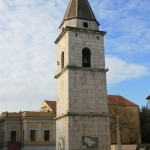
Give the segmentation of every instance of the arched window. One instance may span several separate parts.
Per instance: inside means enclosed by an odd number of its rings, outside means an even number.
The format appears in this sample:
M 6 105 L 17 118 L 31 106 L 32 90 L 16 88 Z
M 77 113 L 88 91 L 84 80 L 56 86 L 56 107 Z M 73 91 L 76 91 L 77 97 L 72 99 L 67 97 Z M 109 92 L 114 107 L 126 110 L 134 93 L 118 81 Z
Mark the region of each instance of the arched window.
M 64 67 L 64 52 L 62 52 L 61 57 L 61 69 L 65 68 Z
M 82 67 L 91 67 L 91 54 L 90 49 L 86 48 L 85 47 L 82 51 Z

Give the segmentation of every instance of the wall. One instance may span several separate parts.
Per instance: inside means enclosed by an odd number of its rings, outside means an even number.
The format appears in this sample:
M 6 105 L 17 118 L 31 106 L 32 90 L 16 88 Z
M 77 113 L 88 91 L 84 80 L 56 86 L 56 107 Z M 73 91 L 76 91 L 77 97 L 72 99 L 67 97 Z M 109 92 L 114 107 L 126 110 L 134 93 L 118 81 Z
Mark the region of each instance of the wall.
M 139 107 L 135 106 L 122 106 L 124 105 L 117 106 L 117 104 L 113 105 L 111 105 L 109 106 L 111 114 L 110 120 L 111 134 L 111 144 L 116 144 L 117 142 L 117 137 L 116 132 L 117 134 L 116 127 L 116 120 L 115 116 L 117 115 L 116 112 L 119 111 L 120 122 L 121 134 L 122 143 L 125 144 L 134 144 L 141 143 L 140 125 L 139 111 Z
M 136 150 L 136 145 L 122 145 L 122 150 Z M 117 145 L 111 145 L 111 150 L 118 150 L 117 147 Z
M 54 146 L 26 146 L 21 149 L 23 150 L 56 150 L 56 147 Z

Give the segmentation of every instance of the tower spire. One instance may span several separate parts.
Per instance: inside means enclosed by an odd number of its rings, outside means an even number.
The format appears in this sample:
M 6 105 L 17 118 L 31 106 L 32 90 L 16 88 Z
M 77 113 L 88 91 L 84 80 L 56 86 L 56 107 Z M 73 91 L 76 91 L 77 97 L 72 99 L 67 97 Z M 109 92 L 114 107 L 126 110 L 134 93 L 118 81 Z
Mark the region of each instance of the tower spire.
M 63 20 L 66 20 L 76 18 L 85 19 L 90 20 L 97 21 L 93 12 L 89 4 L 88 0 L 70 0 L 68 7 Z
M 98 26 L 99 24 L 92 10 L 88 1 L 89 0 L 70 0 L 65 14 L 61 25 L 63 25 L 64 22 L 70 20 L 75 19 L 79 19 L 93 21 L 97 23 Z

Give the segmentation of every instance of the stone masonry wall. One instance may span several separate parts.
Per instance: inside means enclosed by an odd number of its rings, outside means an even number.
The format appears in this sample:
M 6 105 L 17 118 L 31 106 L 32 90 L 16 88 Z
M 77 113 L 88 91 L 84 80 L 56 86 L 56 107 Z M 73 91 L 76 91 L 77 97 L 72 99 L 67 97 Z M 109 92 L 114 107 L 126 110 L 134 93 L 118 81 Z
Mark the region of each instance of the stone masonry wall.
M 88 149 L 95 150 L 106 150 L 110 149 L 109 140 L 110 142 L 109 127 L 109 119 L 108 117 L 96 116 L 69 116 L 69 140 L 69 150 L 84 150 Z
M 94 21 L 87 20 L 81 19 L 72 19 L 70 20 L 66 20 L 61 27 L 60 30 L 63 31 L 63 29 L 67 26 L 76 27 L 81 28 L 93 30 L 99 30 L 99 25 Z M 86 28 L 83 26 L 83 23 L 86 22 L 88 23 L 88 27 Z
M 80 113 L 78 114 L 85 113 L 92 113 L 107 114 L 108 112 L 108 106 L 106 88 L 106 74 L 105 72 L 101 72 L 85 70 L 70 70 L 69 73 L 69 112 L 74 113 Z
M 80 29 L 80 25 L 83 23 L 77 20 L 76 24 L 78 24 L 78 28 L 70 28 L 63 33 L 59 38 L 58 45 L 58 65 L 57 88 L 57 93 L 58 97 L 57 102 L 57 110 L 56 133 L 56 140 L 57 150 L 82 150 L 86 149 L 95 150 L 110 150 L 110 139 L 109 124 L 108 109 L 106 81 L 105 59 L 104 56 L 104 33 L 96 31 Z M 83 48 L 89 48 L 91 53 L 91 67 L 89 68 L 82 67 L 82 52 Z M 60 62 L 61 62 L 61 56 L 62 50 L 65 54 L 64 60 L 66 68 L 62 70 Z M 93 25 L 92 29 L 95 30 Z M 74 26 L 71 23 L 70 26 Z
M 102 35 L 99 34 L 101 33 L 94 33 L 86 31 L 82 33 L 81 32 L 69 31 L 69 50 L 69 57 L 68 64 L 70 65 L 82 67 L 82 52 L 83 48 L 89 48 L 91 52 L 91 68 L 99 68 L 103 69 L 105 68 L 104 51 L 104 39 Z
M 56 132 L 57 136 L 56 141 L 56 149 L 59 150 L 84 150 L 88 149 L 93 150 L 110 150 L 110 146 L 109 143 L 110 139 L 109 128 L 109 117 L 107 116 L 67 116 L 57 120 L 57 128 Z
M 65 67 L 68 63 L 68 47 L 69 49 L 68 44 L 68 34 L 67 32 L 59 42 L 57 45 L 57 70 L 58 74 L 62 69 L 61 68 L 61 55 L 63 51 L 64 53 L 64 65 Z

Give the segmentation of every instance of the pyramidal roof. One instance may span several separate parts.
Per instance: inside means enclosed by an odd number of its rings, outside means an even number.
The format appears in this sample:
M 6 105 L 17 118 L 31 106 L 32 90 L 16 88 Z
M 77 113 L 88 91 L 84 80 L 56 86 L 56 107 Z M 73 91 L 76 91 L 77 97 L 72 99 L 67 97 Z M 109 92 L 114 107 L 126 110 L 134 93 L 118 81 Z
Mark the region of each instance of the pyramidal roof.
M 93 12 L 89 4 L 88 0 L 70 0 L 67 10 L 64 17 L 63 22 L 66 20 L 72 19 L 75 18 L 84 19 L 96 21 L 98 24 L 98 21 L 97 21 Z

